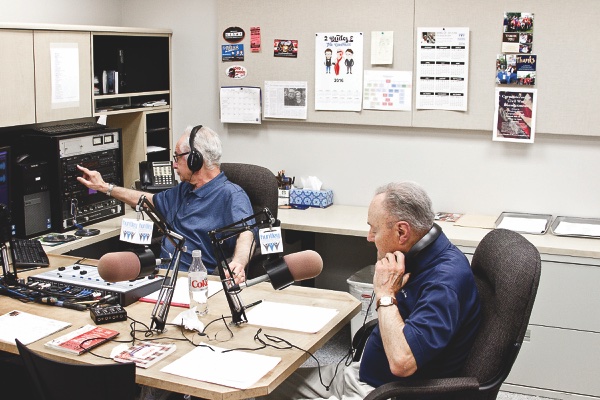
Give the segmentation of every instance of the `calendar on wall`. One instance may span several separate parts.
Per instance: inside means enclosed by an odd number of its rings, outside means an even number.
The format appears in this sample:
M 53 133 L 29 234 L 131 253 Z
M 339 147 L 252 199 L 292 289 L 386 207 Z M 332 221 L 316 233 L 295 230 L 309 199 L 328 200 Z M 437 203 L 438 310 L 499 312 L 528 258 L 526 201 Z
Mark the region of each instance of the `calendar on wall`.
M 261 124 L 261 89 L 258 87 L 236 86 L 234 87 L 221 87 L 220 93 L 221 123 L 248 123 Z
M 469 43 L 469 28 L 418 28 L 417 41 L 416 84 L 416 109 L 429 109 L 463 111 L 467 111 Z

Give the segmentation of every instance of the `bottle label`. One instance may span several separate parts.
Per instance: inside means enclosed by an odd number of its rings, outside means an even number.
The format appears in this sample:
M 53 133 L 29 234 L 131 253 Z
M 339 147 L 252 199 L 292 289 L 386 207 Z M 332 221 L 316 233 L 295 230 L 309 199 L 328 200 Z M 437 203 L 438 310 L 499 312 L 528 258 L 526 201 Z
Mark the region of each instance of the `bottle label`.
M 207 279 L 192 279 L 190 282 L 190 284 L 191 288 L 195 289 L 207 287 L 208 286 L 208 282 Z

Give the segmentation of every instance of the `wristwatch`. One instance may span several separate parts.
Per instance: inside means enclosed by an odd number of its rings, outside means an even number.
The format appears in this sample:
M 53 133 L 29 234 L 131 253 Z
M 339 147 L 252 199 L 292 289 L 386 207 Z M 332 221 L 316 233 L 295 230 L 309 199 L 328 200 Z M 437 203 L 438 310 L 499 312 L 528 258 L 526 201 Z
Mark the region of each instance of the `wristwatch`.
M 395 297 L 391 296 L 382 296 L 381 298 L 377 300 L 376 305 L 376 312 L 381 306 L 385 307 L 393 305 L 397 305 L 397 301 Z

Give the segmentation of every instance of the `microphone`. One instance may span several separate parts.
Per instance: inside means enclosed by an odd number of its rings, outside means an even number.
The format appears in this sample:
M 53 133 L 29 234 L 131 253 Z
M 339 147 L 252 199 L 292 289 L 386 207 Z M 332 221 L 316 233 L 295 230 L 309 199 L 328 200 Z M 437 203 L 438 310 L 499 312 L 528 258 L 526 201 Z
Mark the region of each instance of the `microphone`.
M 323 261 L 321 257 L 317 252 L 310 250 L 289 254 L 271 261 L 267 261 L 264 267 L 267 272 L 267 274 L 230 287 L 227 291 L 232 292 L 238 291 L 244 288 L 258 284 L 266 281 L 270 281 L 274 289 L 279 290 L 286 288 L 296 281 L 300 281 L 313 278 L 317 276 L 321 273 L 323 265 Z
M 155 274 L 156 267 L 166 261 L 171 261 L 168 259 L 156 259 L 152 251 L 148 248 L 136 249 L 132 251 L 127 251 L 108 253 L 102 256 L 99 260 L 97 269 L 101 278 L 108 282 L 114 282 L 134 280 L 151 275 Z

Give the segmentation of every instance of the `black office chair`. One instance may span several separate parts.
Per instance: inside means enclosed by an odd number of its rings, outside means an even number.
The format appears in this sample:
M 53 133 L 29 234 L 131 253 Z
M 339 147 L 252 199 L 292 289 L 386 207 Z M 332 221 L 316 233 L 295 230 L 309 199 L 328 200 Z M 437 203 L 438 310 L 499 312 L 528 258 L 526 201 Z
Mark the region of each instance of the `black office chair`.
M 221 169 L 230 181 L 240 186 L 247 194 L 250 200 L 254 213 L 258 213 L 265 208 L 268 208 L 274 217 L 277 218 L 278 206 L 278 184 L 276 176 L 268 169 L 258 165 L 239 163 L 221 163 Z M 251 259 L 246 271 L 246 275 L 248 279 L 265 274 L 262 264 L 266 258 L 260 254 L 258 247 Z
M 518 354 L 526 332 L 537 290 L 541 273 L 541 262 L 538 250 L 520 234 L 504 229 L 495 229 L 486 235 L 478 245 L 473 256 L 472 267 L 479 292 L 482 306 L 482 319 L 480 328 L 473 346 L 460 376 L 451 378 L 420 380 L 388 383 L 377 388 L 368 395 L 365 400 L 421 398 L 430 395 L 440 396 L 435 398 L 450 399 L 487 400 L 496 399 L 500 387 L 509 374 Z M 363 333 L 359 330 L 354 337 Z
M 18 350 L 33 383 L 34 389 L 37 395 L 36 400 L 78 400 L 82 399 L 91 400 L 134 400 L 137 388 L 135 381 L 135 371 L 136 367 L 134 363 L 119 363 L 99 365 L 88 365 L 64 363 L 50 359 L 33 352 L 18 340 L 16 340 Z

